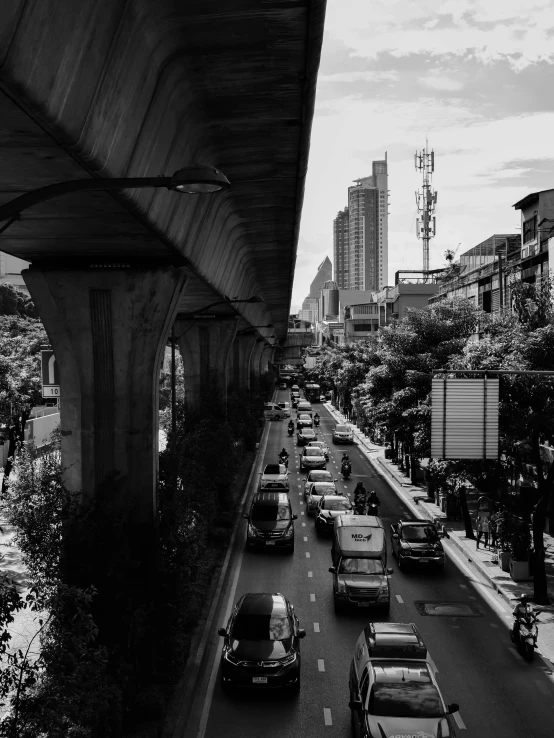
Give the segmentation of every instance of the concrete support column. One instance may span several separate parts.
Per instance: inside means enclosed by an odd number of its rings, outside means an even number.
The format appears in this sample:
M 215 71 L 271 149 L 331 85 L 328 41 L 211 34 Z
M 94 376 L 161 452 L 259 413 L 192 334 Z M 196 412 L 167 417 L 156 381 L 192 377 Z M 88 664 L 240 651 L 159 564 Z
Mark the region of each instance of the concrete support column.
M 269 368 L 268 363 L 273 360 L 274 352 L 275 354 L 275 349 L 270 346 L 266 346 L 263 351 L 260 358 L 260 373 L 263 374 L 268 372 Z
M 227 372 L 227 378 L 229 386 L 239 391 L 250 390 L 250 361 L 253 350 L 257 340 L 257 336 L 252 334 L 242 334 L 235 337 L 228 361 Z
M 207 320 L 175 320 L 174 329 L 183 361 L 186 405 L 189 410 L 196 410 L 205 402 L 215 403 L 224 410 L 227 398 L 226 370 L 228 357 L 237 331 L 238 319 L 234 317 L 226 318 L 225 317 Z
M 250 362 L 250 379 L 252 388 L 257 388 L 259 384 L 260 372 L 260 360 L 265 347 L 265 339 L 262 338 L 258 338 L 252 351 Z
M 81 269 L 53 270 L 34 265 L 23 272 L 23 277 L 43 321 L 59 366 L 61 407 L 61 453 L 65 484 L 71 490 L 80 492 L 82 501 L 86 505 L 96 498 L 101 490 L 108 495 L 111 510 L 128 508 L 131 525 L 143 531 L 145 553 L 155 530 L 158 445 L 158 380 L 163 353 L 185 279 L 182 270 L 166 266 L 148 269 L 132 268 Z

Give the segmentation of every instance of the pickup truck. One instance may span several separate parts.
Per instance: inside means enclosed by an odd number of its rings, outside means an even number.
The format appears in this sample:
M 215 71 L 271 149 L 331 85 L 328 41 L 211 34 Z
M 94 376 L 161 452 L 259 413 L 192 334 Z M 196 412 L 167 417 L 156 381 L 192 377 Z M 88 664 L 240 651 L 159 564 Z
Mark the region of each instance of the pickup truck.
M 445 562 L 445 553 L 440 539 L 445 536 L 437 528 L 434 523 L 427 521 L 399 521 L 399 523 L 391 525 L 391 541 L 393 555 L 397 558 L 399 569 L 404 569 L 410 564 L 419 567 L 443 567 Z

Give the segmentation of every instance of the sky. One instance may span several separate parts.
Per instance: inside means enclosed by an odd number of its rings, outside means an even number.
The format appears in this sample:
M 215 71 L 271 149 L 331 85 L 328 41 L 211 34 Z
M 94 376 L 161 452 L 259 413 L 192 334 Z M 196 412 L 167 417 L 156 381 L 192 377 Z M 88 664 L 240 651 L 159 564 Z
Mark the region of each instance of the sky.
M 430 269 L 444 266 L 446 249 L 457 250 L 458 256 L 495 233 L 520 233 L 520 214 L 512 205 L 531 191 L 554 188 L 554 0 L 328 0 L 326 21 L 297 258 L 291 312 L 297 312 L 325 255 L 333 258 L 332 219 L 347 203 L 347 189 L 354 179 L 371 174 L 371 162 L 388 156 L 389 186 L 389 285 L 398 269 L 422 269 L 422 243 L 415 235 L 416 208 L 415 191 L 421 187 L 421 174 L 414 168 L 414 154 L 425 147 L 426 137 L 435 154 L 434 187 L 437 191 L 437 234 L 430 245 Z

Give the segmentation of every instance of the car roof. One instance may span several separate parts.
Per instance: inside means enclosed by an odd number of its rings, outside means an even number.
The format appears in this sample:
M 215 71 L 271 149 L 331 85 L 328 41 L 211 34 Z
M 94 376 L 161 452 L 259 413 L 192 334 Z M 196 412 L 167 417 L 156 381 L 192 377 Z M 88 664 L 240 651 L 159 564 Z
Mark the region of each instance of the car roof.
M 281 469 L 281 465 L 279 464 L 275 464 L 271 463 L 273 464 L 267 464 L 265 467 L 263 474 L 282 474 Z
M 271 492 L 259 491 L 254 499 L 255 505 L 260 505 L 275 506 L 279 504 L 290 504 L 290 500 L 288 495 L 283 492 Z
M 280 613 L 285 614 L 287 610 L 287 602 L 285 597 L 279 593 L 247 593 L 241 598 L 237 604 L 241 614 L 276 614 Z
M 338 521 L 338 526 L 343 527 L 357 527 L 364 528 L 362 527 L 384 528 L 378 517 L 367 515 L 343 515 Z
M 424 661 L 427 657 L 427 649 L 415 624 L 411 623 L 369 622 L 360 635 L 355 652 L 355 659 L 360 670 L 369 659 L 396 659 L 409 662 L 412 669 L 414 665 L 413 660 Z

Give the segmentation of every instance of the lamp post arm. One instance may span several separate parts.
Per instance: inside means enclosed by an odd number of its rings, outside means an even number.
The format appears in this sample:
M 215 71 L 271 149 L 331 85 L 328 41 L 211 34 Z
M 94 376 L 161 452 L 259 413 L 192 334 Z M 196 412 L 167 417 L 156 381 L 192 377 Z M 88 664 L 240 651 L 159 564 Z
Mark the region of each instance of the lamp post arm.
M 23 211 L 37 204 L 56 197 L 73 192 L 98 190 L 102 191 L 128 189 L 171 187 L 172 177 L 140 177 L 138 178 L 117 178 L 72 180 L 49 185 L 24 194 L 5 204 L 0 207 L 0 222 L 13 218 L 17 219 Z

